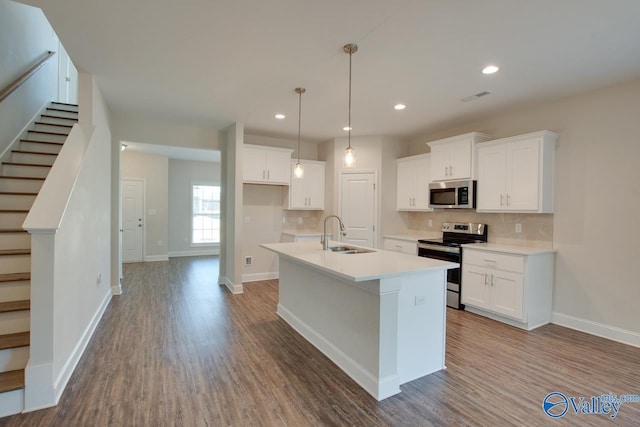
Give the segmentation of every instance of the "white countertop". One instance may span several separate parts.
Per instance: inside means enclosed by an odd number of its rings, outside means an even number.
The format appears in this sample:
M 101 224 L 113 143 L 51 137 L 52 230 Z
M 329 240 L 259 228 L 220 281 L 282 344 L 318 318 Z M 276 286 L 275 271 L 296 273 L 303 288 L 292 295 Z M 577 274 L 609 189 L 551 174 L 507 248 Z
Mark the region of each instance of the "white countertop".
M 487 251 L 521 255 L 532 255 L 558 252 L 554 249 L 511 245 L 505 245 L 490 243 L 475 243 L 473 244 L 465 244 L 461 246 L 464 248 L 470 248 Z
M 414 234 L 396 234 L 398 235 L 392 234 L 385 235 L 382 237 L 393 239 L 407 241 L 415 243 L 419 240 L 424 239 L 429 239 L 438 238 L 442 237 L 442 233 L 432 232 L 426 232 L 428 233 Z
M 323 250 L 318 242 L 294 242 L 290 243 L 268 243 L 259 245 L 281 256 L 351 281 L 358 282 L 400 276 L 400 275 L 430 271 L 436 269 L 445 269 L 458 268 L 459 264 L 390 251 L 374 249 L 374 252 L 361 254 L 342 254 Z M 331 241 L 329 246 L 344 245 L 344 243 Z M 346 244 L 350 246 L 356 245 Z

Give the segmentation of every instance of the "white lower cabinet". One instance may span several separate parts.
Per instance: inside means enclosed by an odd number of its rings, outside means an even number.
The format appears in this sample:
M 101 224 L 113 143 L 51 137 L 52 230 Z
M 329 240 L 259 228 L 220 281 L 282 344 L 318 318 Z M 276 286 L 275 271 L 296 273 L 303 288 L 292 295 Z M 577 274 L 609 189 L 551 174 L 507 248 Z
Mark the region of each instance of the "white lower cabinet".
M 554 252 L 542 250 L 511 249 L 488 244 L 493 250 L 477 249 L 467 246 L 463 247 L 462 268 L 462 303 L 466 305 L 466 310 L 525 329 L 530 330 L 550 322 L 551 318 L 554 262 Z
M 384 237 L 383 249 L 386 250 L 400 252 L 410 254 L 417 255 L 417 241 L 411 241 L 399 239 L 389 238 Z

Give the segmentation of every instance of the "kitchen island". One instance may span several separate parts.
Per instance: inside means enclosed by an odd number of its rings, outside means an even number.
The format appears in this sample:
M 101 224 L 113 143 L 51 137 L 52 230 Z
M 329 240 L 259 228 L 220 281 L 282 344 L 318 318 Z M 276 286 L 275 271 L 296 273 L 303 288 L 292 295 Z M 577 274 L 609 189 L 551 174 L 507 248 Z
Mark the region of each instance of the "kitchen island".
M 260 246 L 279 255 L 279 300 L 277 310 L 278 315 L 328 357 L 377 400 L 382 400 L 400 392 L 400 385 L 445 368 L 446 288 L 446 269 L 457 268 L 458 264 L 383 250 L 350 254 L 323 250 L 319 242 L 266 243 Z M 340 242 L 332 242 L 330 246 L 338 246 Z

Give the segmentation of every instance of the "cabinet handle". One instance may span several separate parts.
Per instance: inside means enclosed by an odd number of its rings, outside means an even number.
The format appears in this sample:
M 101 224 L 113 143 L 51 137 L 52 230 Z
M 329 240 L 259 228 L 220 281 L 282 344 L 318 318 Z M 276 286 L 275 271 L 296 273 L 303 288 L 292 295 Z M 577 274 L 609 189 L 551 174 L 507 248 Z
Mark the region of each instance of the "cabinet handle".
M 452 170 L 452 166 L 449 166 L 449 176 L 452 176 L 453 175 Z
M 487 262 L 496 263 L 497 261 L 498 260 L 490 259 L 483 259 L 483 261 Z
M 266 179 L 266 172 L 267 171 L 263 170 L 263 179 Z
M 267 170 L 267 179 L 270 179 L 270 170 Z
M 487 286 L 488 282 L 487 273 L 485 273 L 484 276 L 484 285 Z
M 445 176 L 448 176 L 448 168 L 449 167 L 445 166 Z
M 494 286 L 494 276 L 495 275 L 491 274 L 491 286 Z
M 503 206 L 503 199 L 504 197 L 502 193 L 500 196 L 500 206 Z
M 511 195 L 507 194 L 507 206 L 510 206 L 510 196 Z

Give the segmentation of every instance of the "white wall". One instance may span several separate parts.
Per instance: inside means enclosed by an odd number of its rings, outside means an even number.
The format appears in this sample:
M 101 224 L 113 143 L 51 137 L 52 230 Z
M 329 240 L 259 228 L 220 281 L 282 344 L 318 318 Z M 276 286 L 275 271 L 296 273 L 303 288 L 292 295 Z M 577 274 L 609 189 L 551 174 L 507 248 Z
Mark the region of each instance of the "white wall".
M 489 119 L 433 133 L 414 140 L 411 145 L 412 153 L 426 152 L 425 141 L 472 131 L 480 131 L 498 138 L 546 129 L 559 133 L 556 155 L 555 212 L 553 216 L 553 245 L 557 249 L 554 300 L 554 322 L 640 345 L 640 323 L 638 319 L 638 305 L 640 290 L 636 266 L 640 237 L 640 227 L 636 226 L 640 205 L 640 168 L 637 163 L 640 155 L 638 110 L 640 112 L 640 79 L 588 93 L 498 115 Z
M 7 0 L 0 0 L 0 89 L 3 89 L 30 68 L 48 51 L 58 51 L 58 38 L 40 9 Z M 57 99 L 58 89 L 58 55 L 55 55 L 35 74 L 24 84 L 0 103 L 0 153 L 30 124 L 37 114 L 49 101 Z
M 168 208 L 169 204 L 168 191 L 169 173 L 168 169 L 169 161 L 168 157 L 152 154 L 126 150 L 121 154 L 122 174 L 123 179 L 132 178 L 144 179 L 145 183 L 145 207 L 144 230 L 145 251 L 144 256 L 145 261 L 160 261 L 168 259 L 168 239 L 169 215 Z
M 242 204 L 243 198 L 242 169 L 243 160 L 242 149 L 244 135 L 243 124 L 235 123 L 223 132 L 221 156 L 221 223 L 220 274 L 218 282 L 225 285 L 232 293 L 243 293 L 242 278 L 242 264 L 243 208 Z
M 220 185 L 220 163 L 192 161 L 187 160 L 169 159 L 168 184 L 168 239 L 169 243 L 168 250 L 169 256 L 180 256 L 201 255 L 219 253 L 219 245 L 191 247 L 190 243 L 191 229 L 191 183 L 210 183 L 214 185 Z

